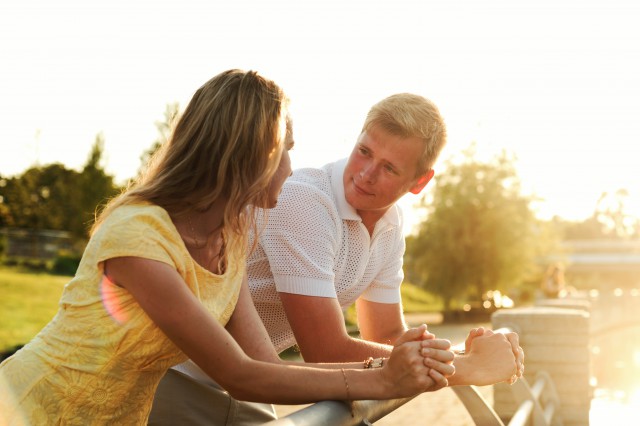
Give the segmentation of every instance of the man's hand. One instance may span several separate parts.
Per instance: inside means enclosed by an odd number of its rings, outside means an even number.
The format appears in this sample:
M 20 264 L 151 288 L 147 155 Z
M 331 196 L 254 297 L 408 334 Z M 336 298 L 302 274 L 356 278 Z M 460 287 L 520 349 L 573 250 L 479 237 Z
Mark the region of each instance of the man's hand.
M 516 362 L 517 368 L 516 377 L 512 378 L 511 383 L 513 383 L 519 378 L 523 376 L 524 372 L 524 350 L 520 347 L 519 342 L 519 337 L 517 333 L 513 332 L 509 332 L 503 331 L 499 329 L 494 332 L 500 333 L 505 335 L 511 345 L 512 350 L 516 358 Z
M 518 342 L 518 335 L 511 332 L 507 333 L 497 332 L 483 328 L 471 329 L 465 343 L 465 353 L 456 357 L 454 364 L 456 368 L 456 374 L 449 381 L 450 385 L 474 385 L 481 386 L 504 382 L 514 383 L 517 378 L 522 376 L 524 369 L 524 353 Z

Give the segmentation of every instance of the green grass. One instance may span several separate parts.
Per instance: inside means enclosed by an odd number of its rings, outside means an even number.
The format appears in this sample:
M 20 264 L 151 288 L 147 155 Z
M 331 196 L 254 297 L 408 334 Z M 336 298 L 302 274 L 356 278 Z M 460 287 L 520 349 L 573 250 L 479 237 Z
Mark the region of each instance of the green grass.
M 58 303 L 63 287 L 71 278 L 66 276 L 57 276 L 44 273 L 31 273 L 3 267 L 0 270 L 0 322 L 0 351 L 28 342 L 53 318 L 58 308 Z
M 442 302 L 436 297 L 417 286 L 407 282 L 404 282 L 401 286 L 401 295 L 404 313 L 415 313 L 438 312 L 442 312 Z M 357 322 L 357 316 L 355 306 L 355 304 L 351 305 L 345 313 L 346 325 L 353 327 Z
M 401 295 L 403 303 L 403 309 L 405 313 L 441 312 L 443 309 L 442 301 L 437 297 L 417 286 L 407 282 L 404 282 L 401 287 Z

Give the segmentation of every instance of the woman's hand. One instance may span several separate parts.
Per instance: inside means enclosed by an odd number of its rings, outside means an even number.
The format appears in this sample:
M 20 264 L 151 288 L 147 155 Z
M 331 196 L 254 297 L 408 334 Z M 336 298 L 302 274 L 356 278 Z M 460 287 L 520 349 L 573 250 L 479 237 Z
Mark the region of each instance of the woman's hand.
M 429 338 L 422 340 L 426 330 L 426 324 L 416 328 L 410 329 L 397 339 L 390 357 L 382 369 L 381 375 L 390 397 L 401 397 L 412 396 L 422 392 L 436 390 L 448 385 L 447 377 L 455 371 L 449 359 L 454 357 L 446 354 L 449 343 L 441 339 Z M 428 358 L 423 357 L 423 350 L 433 355 Z
M 425 329 L 424 333 L 420 336 L 421 344 L 421 354 L 423 355 L 425 365 L 435 370 L 434 375 L 439 373 L 437 382 L 442 380 L 442 376 L 447 377 L 453 375 L 455 369 L 452 364 L 456 355 L 451 350 L 451 342 L 446 339 L 437 339 L 435 335 L 429 332 Z M 436 390 L 438 389 L 431 389 L 428 391 Z M 428 326 L 422 325 L 426 328 Z
M 424 365 L 430 368 L 429 375 L 435 380 L 435 386 L 426 391 L 435 391 L 447 386 L 447 377 L 451 376 L 456 372 L 453 363 L 455 357 L 454 353 L 450 350 L 451 346 L 451 341 L 444 339 L 438 339 L 434 338 L 426 339 L 421 341 L 421 353 Z

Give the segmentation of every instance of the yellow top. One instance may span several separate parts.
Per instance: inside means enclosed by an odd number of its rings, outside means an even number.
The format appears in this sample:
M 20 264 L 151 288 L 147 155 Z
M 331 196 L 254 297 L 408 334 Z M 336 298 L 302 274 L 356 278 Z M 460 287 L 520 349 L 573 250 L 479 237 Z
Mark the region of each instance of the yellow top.
M 56 316 L 35 338 L 13 356 L 0 364 L 0 425 L 88 424 L 146 424 L 157 385 L 168 368 L 187 360 L 186 356 L 175 346 L 151 320 L 127 291 L 111 283 L 103 274 L 103 261 L 113 257 L 134 256 L 163 262 L 175 268 L 193 293 L 223 326 L 227 323 L 236 305 L 244 274 L 245 250 L 232 240 L 227 242 L 226 270 L 223 275 L 216 275 L 203 268 L 192 259 L 166 210 L 154 205 L 120 206 L 105 220 L 88 244 L 75 277 L 65 286 Z

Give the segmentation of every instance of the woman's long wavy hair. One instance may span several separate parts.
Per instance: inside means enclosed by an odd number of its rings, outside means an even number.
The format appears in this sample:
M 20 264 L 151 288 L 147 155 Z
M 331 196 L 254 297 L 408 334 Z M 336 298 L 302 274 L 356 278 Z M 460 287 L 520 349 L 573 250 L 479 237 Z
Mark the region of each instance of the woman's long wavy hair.
M 181 217 L 194 210 L 205 211 L 218 199 L 227 200 L 224 214 L 223 231 L 232 233 L 246 244 L 248 227 L 254 225 L 255 208 L 266 206 L 269 184 L 278 166 L 283 148 L 286 129 L 286 119 L 289 100 L 279 86 L 253 71 L 226 70 L 214 77 L 197 90 L 175 127 L 171 138 L 152 158 L 146 171 L 119 196 L 109 202 L 95 220 L 92 233 L 117 206 L 148 202 L 163 207 L 173 217 Z

